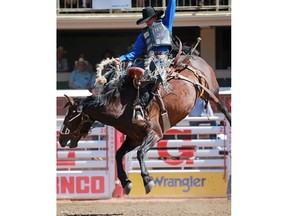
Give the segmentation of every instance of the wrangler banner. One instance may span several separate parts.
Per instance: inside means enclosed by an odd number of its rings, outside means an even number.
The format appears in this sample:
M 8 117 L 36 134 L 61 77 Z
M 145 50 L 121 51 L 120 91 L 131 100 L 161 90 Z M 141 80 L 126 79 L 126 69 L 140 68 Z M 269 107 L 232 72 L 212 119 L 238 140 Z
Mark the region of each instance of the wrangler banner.
M 135 172 L 136 173 L 129 173 L 129 179 L 133 182 L 133 187 L 129 195 L 132 196 L 149 196 L 178 197 L 226 197 L 227 189 L 227 182 L 225 178 L 223 172 L 151 172 L 150 175 L 154 178 L 155 186 L 149 194 L 145 195 L 145 190 L 143 186 L 143 181 L 140 174 Z

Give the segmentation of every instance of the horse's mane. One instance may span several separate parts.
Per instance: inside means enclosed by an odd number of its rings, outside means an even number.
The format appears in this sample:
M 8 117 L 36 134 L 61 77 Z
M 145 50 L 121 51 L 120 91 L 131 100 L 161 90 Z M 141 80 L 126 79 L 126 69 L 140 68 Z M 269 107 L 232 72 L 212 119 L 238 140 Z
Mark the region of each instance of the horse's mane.
M 78 101 L 79 105 L 83 106 L 83 108 L 93 108 L 107 105 L 108 103 L 113 101 L 116 97 L 120 96 L 122 89 L 128 86 L 133 86 L 133 77 L 129 76 L 128 76 L 124 73 L 122 73 L 119 78 L 113 78 L 104 85 L 100 93 L 95 95 L 94 94 L 86 97 L 78 97 Z M 141 105 L 144 107 L 148 105 L 149 101 L 151 101 L 152 97 L 152 95 L 146 94 L 147 95 L 143 97 L 145 98 L 141 98 Z M 144 91 L 145 92 L 150 92 L 147 90 L 152 88 L 151 87 L 155 84 L 151 83 L 140 89 L 141 93 L 142 96 Z M 171 92 L 171 85 L 167 82 L 168 83 L 165 82 L 163 86 L 165 91 L 170 92 Z M 110 69 L 114 71 L 115 68 Z M 171 61 L 173 60 L 172 58 Z
M 131 77 L 125 76 L 120 77 L 122 78 L 117 79 L 113 79 L 104 85 L 102 90 L 100 94 L 94 95 L 94 94 L 87 97 L 78 97 L 77 100 L 79 104 L 83 106 L 83 108 L 94 107 L 104 106 L 115 99 L 115 98 L 119 96 L 122 89 L 124 87 L 128 85 L 132 85 L 132 81 Z

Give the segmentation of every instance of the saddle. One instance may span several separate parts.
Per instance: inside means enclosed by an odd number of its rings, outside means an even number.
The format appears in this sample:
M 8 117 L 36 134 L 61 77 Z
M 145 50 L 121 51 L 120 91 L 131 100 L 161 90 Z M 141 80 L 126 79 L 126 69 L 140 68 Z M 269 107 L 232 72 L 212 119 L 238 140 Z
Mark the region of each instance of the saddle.
M 133 84 L 134 86 L 137 90 L 137 95 L 133 105 L 133 111 L 132 122 L 142 127 L 145 123 L 145 118 L 143 109 L 141 105 L 140 104 L 140 95 L 139 90 L 140 92 L 141 84 L 144 82 L 150 82 L 148 81 L 141 81 L 144 75 L 145 71 L 143 68 L 137 67 L 130 67 L 127 71 L 127 75 L 133 77 Z M 163 131 L 165 131 L 170 128 L 170 122 L 168 116 L 167 109 L 166 111 L 161 95 L 160 97 L 159 88 L 159 84 L 156 84 L 156 85 L 152 87 L 151 93 L 155 96 L 156 101 L 159 106 L 161 113 L 163 129 Z M 139 120 L 139 119 L 136 114 L 137 113 L 141 113 L 144 118 Z
M 132 77 L 134 78 L 133 80 L 133 84 L 136 89 L 139 89 L 140 85 L 141 85 L 140 80 L 143 78 L 145 71 L 143 68 L 137 67 L 130 67 L 127 71 L 127 75 Z
M 127 75 L 128 75 L 132 77 L 139 79 L 139 80 L 142 79 L 143 75 L 144 75 L 145 71 L 143 68 L 137 67 L 130 67 L 127 71 Z

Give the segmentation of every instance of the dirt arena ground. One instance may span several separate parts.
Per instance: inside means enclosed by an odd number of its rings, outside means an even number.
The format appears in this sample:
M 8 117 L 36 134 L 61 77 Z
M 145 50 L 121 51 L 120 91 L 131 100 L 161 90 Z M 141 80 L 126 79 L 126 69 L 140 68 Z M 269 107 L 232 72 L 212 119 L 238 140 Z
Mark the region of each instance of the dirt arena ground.
M 169 215 L 176 216 L 231 216 L 231 201 L 224 198 L 200 199 L 161 199 L 151 198 L 147 199 L 123 198 L 112 198 L 114 199 L 100 200 L 81 201 L 59 200 L 57 202 L 57 216 L 128 216 L 171 216 Z

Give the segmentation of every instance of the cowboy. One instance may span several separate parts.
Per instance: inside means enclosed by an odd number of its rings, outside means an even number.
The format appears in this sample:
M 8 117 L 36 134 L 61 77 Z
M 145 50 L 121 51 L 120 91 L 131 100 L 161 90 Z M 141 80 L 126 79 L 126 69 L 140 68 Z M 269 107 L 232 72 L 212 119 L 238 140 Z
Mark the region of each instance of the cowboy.
M 145 50 L 147 57 L 145 60 L 144 65 L 145 73 L 142 79 L 146 81 L 158 83 L 165 81 L 166 73 L 166 69 L 169 65 L 167 64 L 168 56 L 172 46 L 172 37 L 171 39 L 172 28 L 176 7 L 176 0 L 169 0 L 164 16 L 165 17 L 161 18 L 164 13 L 164 10 L 156 11 L 153 7 L 149 6 L 142 10 L 142 18 L 136 21 L 137 26 L 146 22 L 146 27 L 141 31 L 136 40 L 132 49 L 127 53 L 115 59 L 115 64 L 120 64 L 121 62 L 132 61 L 136 60 Z M 140 122 L 144 120 L 143 112 L 139 111 L 136 111 L 135 119 Z
M 65 56 L 66 52 L 62 46 L 59 46 L 57 49 L 57 55 L 56 53 L 57 59 L 57 72 L 68 72 L 69 70 L 68 62 L 66 57 Z
M 77 68 L 72 71 L 69 78 L 69 82 L 68 84 L 71 89 L 87 89 L 91 86 L 89 86 L 91 78 L 91 74 L 87 71 L 87 68 L 88 62 L 82 58 L 79 58 L 79 60 L 75 62 Z

